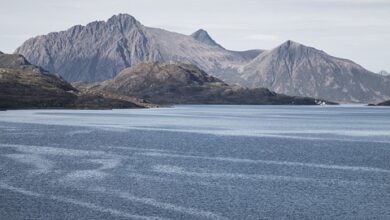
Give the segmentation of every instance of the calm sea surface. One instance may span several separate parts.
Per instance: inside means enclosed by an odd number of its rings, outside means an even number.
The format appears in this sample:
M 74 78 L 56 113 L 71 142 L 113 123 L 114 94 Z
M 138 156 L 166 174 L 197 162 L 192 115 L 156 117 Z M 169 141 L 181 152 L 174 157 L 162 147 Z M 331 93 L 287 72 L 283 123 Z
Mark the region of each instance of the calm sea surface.
M 390 219 L 390 108 L 353 106 L 198 106 L 183 105 L 171 108 L 103 111 L 75 110 L 25 110 L 0 112 L 0 219 Z

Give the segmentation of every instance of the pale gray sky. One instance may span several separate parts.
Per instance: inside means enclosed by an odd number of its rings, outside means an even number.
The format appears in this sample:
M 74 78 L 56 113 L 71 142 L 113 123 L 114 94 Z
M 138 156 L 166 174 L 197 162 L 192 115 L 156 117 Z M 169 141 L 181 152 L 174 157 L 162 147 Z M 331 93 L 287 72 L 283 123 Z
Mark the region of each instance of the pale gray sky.
M 190 0 L 64 0 L 0 0 L 0 51 L 11 53 L 24 41 L 30 37 L 55 31 L 64 30 L 76 24 L 84 24 L 97 20 L 105 20 L 115 14 L 122 13 L 131 14 L 143 24 L 147 26 L 158 27 L 177 32 L 189 34 L 200 28 L 206 29 L 216 41 L 228 49 L 241 50 L 258 48 L 263 49 L 270 49 L 289 39 L 324 50 L 332 55 L 350 59 L 373 71 L 377 72 L 382 69 L 390 71 L 390 0 Z

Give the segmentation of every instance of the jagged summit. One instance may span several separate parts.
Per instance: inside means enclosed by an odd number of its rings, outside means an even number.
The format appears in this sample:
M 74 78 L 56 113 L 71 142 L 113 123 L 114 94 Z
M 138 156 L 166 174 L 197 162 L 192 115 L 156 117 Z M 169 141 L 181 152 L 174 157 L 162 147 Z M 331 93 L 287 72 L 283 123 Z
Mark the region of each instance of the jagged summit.
M 71 82 L 83 81 L 90 82 L 98 82 L 113 78 L 123 69 L 145 62 L 151 61 L 192 63 L 211 73 L 223 73 L 222 69 L 226 69 L 246 63 L 254 57 L 257 53 L 240 53 L 226 50 L 213 41 L 206 31 L 199 31 L 195 37 L 168 31 L 162 29 L 147 27 L 143 25 L 130 15 L 126 14 L 119 14 L 113 16 L 106 21 L 94 21 L 85 26 L 77 25 L 67 30 L 48 34 L 29 39 L 14 52 L 22 54 L 33 64 L 41 66 L 49 71 L 58 73 L 65 79 Z
M 108 19 L 108 21 L 117 20 L 117 21 L 132 20 L 136 20 L 135 17 L 132 16 L 132 15 L 125 13 L 120 13 L 116 15 L 114 15 Z
M 95 21 L 90 23 L 85 26 L 79 25 L 74 26 L 66 31 L 56 32 L 29 39 L 20 47 L 14 52 L 24 55 L 32 63 L 45 68 L 50 72 L 56 72 L 69 81 L 99 81 L 111 78 L 120 70 L 137 63 L 152 59 L 157 54 L 150 51 L 149 40 L 145 37 L 144 28 L 134 17 L 126 14 L 120 14 L 113 16 L 106 21 Z
M 139 24 L 139 21 L 138 21 L 132 16 L 128 14 L 117 14 L 119 15 L 115 15 L 108 19 L 107 22 L 109 24 L 114 24 L 118 23 L 124 26 L 136 24 Z
M 198 30 L 192 34 L 191 35 L 193 38 L 203 43 L 213 46 L 221 47 L 222 49 L 222 46 L 215 42 L 208 33 L 208 32 L 203 29 L 200 29 Z
M 123 29 L 127 27 L 127 30 L 135 25 L 139 26 L 141 25 L 139 21 L 137 20 L 132 16 L 128 14 L 117 14 L 119 15 L 114 15 L 107 20 L 103 21 L 102 20 L 96 21 L 91 22 L 85 25 L 75 25 L 68 29 L 67 31 L 71 31 L 72 33 L 76 33 L 85 30 L 92 31 L 96 31 L 96 29 L 99 29 L 104 28 L 108 26 L 110 27 L 117 26 Z M 54 32 L 54 34 L 59 34 L 55 32 Z
M 305 51 L 315 51 L 323 53 L 323 51 L 321 50 L 316 49 L 312 47 L 304 45 L 304 44 L 299 43 L 295 41 L 289 40 L 288 40 L 285 42 L 273 49 L 274 51 L 277 50 L 295 51 L 300 51 L 298 50 Z
M 281 46 L 286 45 L 284 46 L 291 47 L 297 47 L 304 46 L 304 45 L 292 40 L 287 40 L 287 41 L 281 44 Z
M 389 80 L 377 74 L 370 72 L 359 65 L 349 60 L 331 56 L 323 51 L 291 41 L 290 40 L 271 50 L 262 53 L 242 69 L 243 84 L 250 87 L 264 87 L 276 92 L 291 95 L 316 97 L 320 97 L 329 100 L 343 102 L 374 102 L 385 99 L 390 96 Z
M 206 31 L 201 29 L 190 35 L 186 35 L 155 28 L 144 26 L 129 14 L 119 14 L 113 16 L 106 21 L 96 21 L 84 26 L 79 25 L 67 30 L 53 33 L 32 38 L 23 43 L 15 52 L 23 55 L 34 65 L 41 66 L 50 72 L 58 73 L 65 79 L 72 82 L 82 81 L 93 82 L 98 82 L 114 78 L 121 70 L 144 62 L 155 61 L 167 63 L 174 62 L 195 64 L 201 69 L 212 75 L 232 84 L 239 83 L 244 86 L 269 88 L 274 91 L 291 95 L 316 97 L 334 101 L 351 102 L 375 102 L 390 99 L 389 81 L 390 77 L 372 73 L 352 61 L 331 56 L 323 51 L 289 40 L 275 48 L 267 51 L 255 50 L 237 52 L 225 49 L 214 41 Z

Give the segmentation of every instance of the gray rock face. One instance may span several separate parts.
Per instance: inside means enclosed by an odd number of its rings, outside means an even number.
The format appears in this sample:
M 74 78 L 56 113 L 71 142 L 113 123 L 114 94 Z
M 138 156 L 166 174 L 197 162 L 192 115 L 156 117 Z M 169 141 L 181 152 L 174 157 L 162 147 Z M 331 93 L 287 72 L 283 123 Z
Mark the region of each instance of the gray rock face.
M 251 87 L 266 87 L 273 91 L 289 95 L 307 96 L 342 102 L 376 102 L 390 98 L 390 79 L 370 72 L 359 65 L 349 60 L 333 57 L 324 52 L 311 47 L 308 47 L 292 41 L 288 41 L 274 49 L 262 53 L 251 62 L 240 69 L 241 80 L 241 84 Z
M 122 14 L 111 17 L 108 21 L 96 21 L 84 26 L 78 25 L 67 30 L 36 37 L 28 40 L 15 51 L 22 54 L 32 63 L 43 67 L 51 72 L 56 72 L 70 82 L 81 81 L 96 82 L 113 78 L 117 73 L 126 68 L 142 62 L 150 61 L 191 63 L 213 73 L 222 69 L 238 66 L 248 62 L 251 58 L 247 53 L 238 53 L 226 50 L 220 47 L 202 42 L 207 36 L 209 41 L 214 41 L 202 32 L 198 32 L 197 39 L 191 36 L 171 32 L 160 29 L 145 27 L 130 15 Z
M 119 70 L 138 62 L 151 59 L 159 59 L 159 54 L 150 49 L 150 44 L 144 34 L 142 25 L 132 17 L 127 15 L 119 15 L 109 19 L 107 22 L 93 22 L 85 26 L 78 25 L 71 28 L 66 31 L 51 33 L 44 36 L 40 36 L 27 40 L 16 52 L 24 55 L 32 63 L 43 67 L 51 72 L 57 72 L 68 81 L 99 81 L 114 77 L 115 73 Z
M 196 65 L 186 64 L 171 64 L 149 63 L 143 63 L 133 67 L 124 70 L 113 79 L 102 83 L 100 89 L 104 91 L 115 92 L 124 95 L 133 96 L 151 101 L 151 102 L 161 104 L 302 104 L 315 105 L 322 101 L 310 98 L 294 97 L 277 94 L 266 89 L 262 88 L 250 89 L 239 86 L 231 86 L 199 69 Z
M 118 72 L 143 62 L 185 63 L 193 64 L 230 84 L 237 83 L 244 86 L 253 87 L 264 87 L 276 92 L 296 96 L 307 96 L 342 102 L 357 102 L 376 103 L 390 98 L 390 76 L 385 77 L 371 72 L 351 61 L 330 56 L 322 51 L 293 42 L 289 41 L 272 50 L 267 51 L 259 50 L 252 50 L 239 52 L 226 50 L 212 39 L 205 30 L 199 30 L 189 36 L 181 34 L 144 26 L 130 15 L 121 14 L 112 17 L 107 21 L 97 21 L 84 26 L 78 25 L 67 30 L 36 37 L 28 40 L 15 51 L 22 54 L 32 63 L 42 67 L 50 72 L 59 73 L 62 77 L 71 82 L 81 81 L 92 82 L 98 82 L 114 78 Z
M 199 29 L 199 30 L 195 32 L 192 34 L 191 35 L 193 38 L 201 42 L 209 45 L 218 47 L 223 48 L 223 47 L 214 41 L 210 36 L 207 31 L 203 30 L 204 29 Z

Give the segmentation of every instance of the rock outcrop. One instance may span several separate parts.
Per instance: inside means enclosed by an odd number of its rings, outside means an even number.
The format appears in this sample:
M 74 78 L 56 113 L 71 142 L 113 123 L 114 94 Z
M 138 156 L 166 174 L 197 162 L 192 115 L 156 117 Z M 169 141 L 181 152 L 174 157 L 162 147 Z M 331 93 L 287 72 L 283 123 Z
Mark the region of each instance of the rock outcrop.
M 236 85 L 230 86 L 219 79 L 209 75 L 194 65 L 190 64 L 164 64 L 153 62 L 139 64 L 134 67 L 128 68 L 122 71 L 113 79 L 100 84 L 99 89 L 120 94 L 132 96 L 148 100 L 154 103 L 163 104 L 298 104 L 303 104 L 312 105 L 326 103 L 324 100 L 316 100 L 311 98 L 293 97 L 275 93 L 263 88 L 249 89 Z
M 144 106 L 135 102 L 113 97 L 107 97 L 101 94 L 95 93 L 84 93 L 79 91 L 70 84 L 59 77 L 49 73 L 38 66 L 32 65 L 21 55 L 0 54 L 0 109 L 44 108 L 57 108 L 100 109 L 123 108 L 140 108 Z
M 376 106 L 390 106 L 390 100 L 389 100 L 376 104 Z

